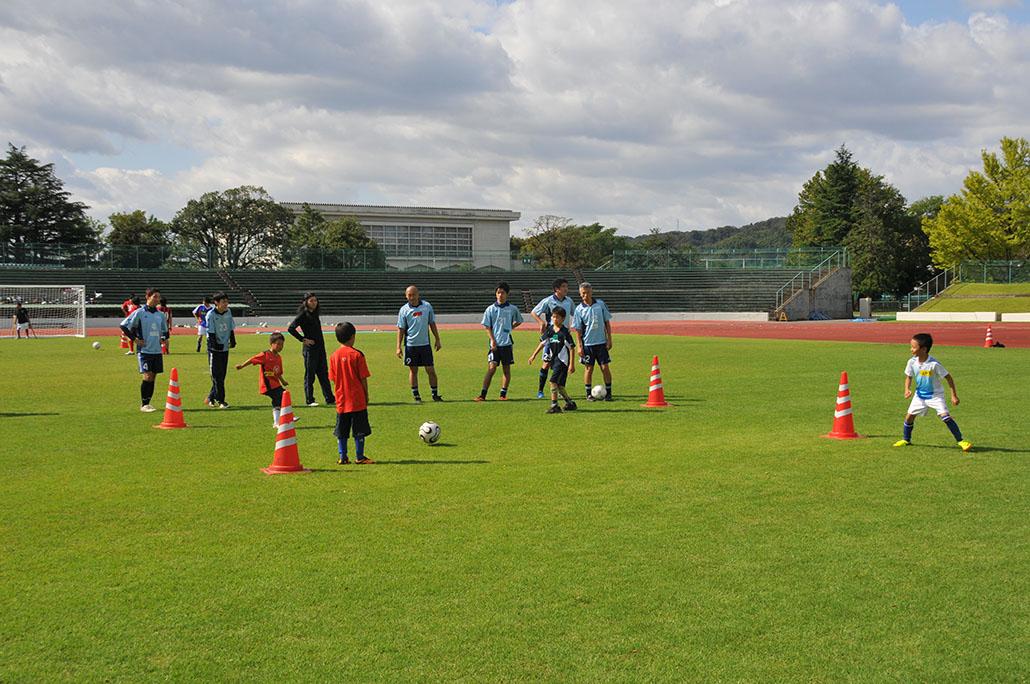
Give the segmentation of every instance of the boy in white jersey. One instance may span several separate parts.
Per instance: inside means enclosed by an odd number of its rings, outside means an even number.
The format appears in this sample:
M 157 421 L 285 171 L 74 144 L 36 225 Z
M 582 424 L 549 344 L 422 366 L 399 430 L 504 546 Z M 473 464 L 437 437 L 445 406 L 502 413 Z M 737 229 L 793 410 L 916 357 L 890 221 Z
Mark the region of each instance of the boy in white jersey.
M 949 414 L 945 400 L 944 389 L 941 379 L 945 380 L 950 387 L 952 404 L 957 406 L 959 402 L 953 378 L 943 366 L 929 354 L 933 341 L 931 334 L 920 333 L 913 336 L 910 343 L 912 355 L 906 367 L 905 398 L 913 397 L 903 424 L 903 438 L 892 446 L 899 447 L 910 445 L 915 416 L 926 415 L 932 407 L 954 436 L 959 446 L 965 451 L 969 451 L 973 445 L 964 440 L 958 426 Z M 912 389 L 913 377 L 916 381 L 914 393 Z

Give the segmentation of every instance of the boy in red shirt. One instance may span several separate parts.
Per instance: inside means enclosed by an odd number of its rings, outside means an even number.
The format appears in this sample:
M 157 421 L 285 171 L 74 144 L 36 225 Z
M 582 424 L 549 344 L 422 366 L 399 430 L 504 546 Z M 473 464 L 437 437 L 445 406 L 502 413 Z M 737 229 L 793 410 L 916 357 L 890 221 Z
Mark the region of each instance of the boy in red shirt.
M 269 337 L 270 349 L 249 359 L 245 363 L 235 365 L 237 371 L 251 365 L 260 366 L 262 371 L 259 377 L 259 393 L 269 396 L 272 402 L 274 422 L 272 427 L 278 427 L 280 416 L 284 387 L 288 385 L 282 374 L 282 359 L 280 355 L 285 343 L 285 339 L 283 333 L 275 332 Z M 297 420 L 296 414 L 293 421 Z
M 356 452 L 356 463 L 361 464 L 370 464 L 374 462 L 364 456 L 364 438 L 371 433 L 367 410 L 368 400 L 368 386 L 367 379 L 370 375 L 364 355 L 361 351 L 354 348 L 356 333 L 355 327 L 350 322 L 338 323 L 334 333 L 342 346 L 332 353 L 328 361 L 329 380 L 335 384 L 335 399 L 337 410 L 336 428 L 334 432 L 338 440 L 339 464 L 344 465 L 350 463 L 347 454 L 347 442 L 353 430 Z

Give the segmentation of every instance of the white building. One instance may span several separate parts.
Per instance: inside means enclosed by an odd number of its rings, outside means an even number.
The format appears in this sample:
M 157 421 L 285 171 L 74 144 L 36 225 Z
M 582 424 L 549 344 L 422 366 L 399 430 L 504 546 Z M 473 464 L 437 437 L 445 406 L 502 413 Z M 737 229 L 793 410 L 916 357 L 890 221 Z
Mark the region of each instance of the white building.
M 368 235 L 386 252 L 388 268 L 405 269 L 458 269 L 463 268 L 508 270 L 520 267 L 522 263 L 512 264 L 510 257 L 510 223 L 519 219 L 521 213 L 507 210 L 380 206 L 308 203 L 311 208 L 331 221 L 350 216 L 356 218 Z M 283 202 L 283 206 L 300 215 L 303 211 L 303 203 Z

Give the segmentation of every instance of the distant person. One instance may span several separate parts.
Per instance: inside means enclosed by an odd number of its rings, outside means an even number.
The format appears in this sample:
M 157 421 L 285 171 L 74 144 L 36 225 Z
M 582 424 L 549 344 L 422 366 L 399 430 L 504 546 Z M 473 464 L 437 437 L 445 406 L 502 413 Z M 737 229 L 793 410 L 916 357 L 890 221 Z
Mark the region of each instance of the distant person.
M 169 350 L 170 332 L 172 328 L 172 323 L 173 319 L 170 307 L 168 305 L 166 297 L 162 296 L 160 300 L 160 304 L 158 310 L 164 313 L 166 317 L 166 321 L 169 332 L 169 336 L 163 341 L 162 348 L 162 353 L 166 355 L 169 354 Z
M 577 342 L 577 351 L 584 368 L 584 379 L 587 401 L 595 401 L 591 394 L 591 383 L 595 363 L 600 365 L 605 384 L 606 394 L 603 401 L 612 401 L 612 375 L 609 367 L 610 361 L 609 351 L 612 347 L 612 339 L 610 323 L 611 315 L 603 300 L 593 298 L 592 285 L 588 282 L 584 282 L 578 287 L 582 301 L 575 311 L 571 328 Z
M 211 297 L 205 296 L 200 304 L 191 311 L 197 321 L 197 338 L 196 351 L 200 353 L 202 341 L 206 339 L 208 330 L 207 329 L 206 314 L 213 308 L 211 305 Z
M 959 402 L 953 378 L 937 359 L 929 355 L 933 342 L 932 335 L 924 333 L 920 333 L 913 336 L 910 342 L 910 349 L 912 356 L 908 361 L 905 370 L 906 375 L 904 397 L 912 399 L 903 423 L 903 438 L 892 446 L 897 447 L 910 446 L 915 417 L 927 414 L 930 409 L 934 410 L 952 434 L 960 448 L 964 451 L 972 450 L 971 443 L 964 440 L 957 424 L 948 412 L 942 379 L 946 381 L 950 388 L 952 405 L 957 406 Z M 911 391 L 913 378 L 915 378 L 915 392 Z
M 302 351 L 305 369 L 304 380 L 305 404 L 310 407 L 318 406 L 314 396 L 314 382 L 317 377 L 326 406 L 334 403 L 332 387 L 329 380 L 325 345 L 320 317 L 320 308 L 317 296 L 310 292 L 305 294 L 294 319 L 287 328 L 288 332 L 302 343 Z
M 356 328 L 349 322 L 338 323 L 335 329 L 335 335 L 341 346 L 331 354 L 329 361 L 329 375 L 335 385 L 335 398 L 337 417 L 334 433 L 338 441 L 338 463 L 343 466 L 349 463 L 347 444 L 349 437 L 353 432 L 355 444 L 355 456 L 357 464 L 370 464 L 374 462 L 364 455 L 365 438 L 372 433 L 369 421 L 367 408 L 369 396 L 367 379 L 370 375 L 364 354 L 355 348 Z
M 443 401 L 438 391 L 438 381 L 434 366 L 433 349 L 440 352 L 441 344 L 433 308 L 429 302 L 420 299 L 419 292 L 416 286 L 412 285 L 407 288 L 405 292 L 407 303 L 399 309 L 397 325 L 398 329 L 396 355 L 404 360 L 404 365 L 409 368 L 409 384 L 416 404 L 422 403 L 418 386 L 418 368 L 424 367 L 429 381 L 433 401 Z M 429 343 L 430 331 L 435 338 L 435 347 L 431 347 Z M 405 345 L 402 357 L 402 341 Z
M 146 306 L 134 308 L 120 325 L 123 335 L 138 343 L 139 372 L 142 376 L 140 391 L 142 404 L 140 410 L 144 412 L 153 412 L 157 410 L 151 404 L 157 374 L 163 373 L 162 343 L 169 333 L 165 314 L 158 310 L 161 297 L 160 290 L 154 287 L 146 289 Z
M 27 310 L 22 305 L 20 301 L 15 303 L 15 310 L 13 318 L 13 327 L 19 340 L 23 330 L 27 340 L 31 329 L 31 321 Z
M 556 306 L 563 308 L 566 313 L 564 319 L 567 324 L 571 324 L 575 305 L 571 297 L 567 297 L 568 287 L 568 280 L 560 277 L 553 280 L 552 285 L 552 294 L 540 300 L 530 313 L 540 325 L 540 334 L 544 333 L 550 324 L 551 313 Z M 544 398 L 543 388 L 546 382 L 550 359 L 545 349 L 542 359 L 542 363 L 539 373 L 537 398 Z
M 207 405 L 224 409 L 230 408 L 226 400 L 225 381 L 229 360 L 229 350 L 236 346 L 234 318 L 229 307 L 227 293 L 219 292 L 212 296 L 214 308 L 206 314 L 208 334 L 209 367 L 212 380 L 212 387 L 205 401 Z
M 510 287 L 507 282 L 501 281 L 495 288 L 496 301 L 486 308 L 480 324 L 487 329 L 490 345 L 488 356 L 488 367 L 483 383 L 481 394 L 475 401 L 485 401 L 490 384 L 499 365 L 502 369 L 502 383 L 499 399 L 506 402 L 511 376 L 510 370 L 513 362 L 513 344 L 512 331 L 524 322 L 519 309 L 508 301 Z
M 545 413 L 552 414 L 559 414 L 565 411 L 577 410 L 577 405 L 570 397 L 565 387 L 569 373 L 575 371 L 575 362 L 572 353 L 574 346 L 574 340 L 564 324 L 565 312 L 563 307 L 558 306 L 551 313 L 549 326 L 541 335 L 539 344 L 529 359 L 529 365 L 533 365 L 537 353 L 544 349 L 551 360 L 550 364 L 551 372 L 550 382 L 551 394 L 551 404 Z M 566 401 L 563 407 L 558 406 L 559 395 Z
M 278 427 L 280 419 L 282 400 L 284 389 L 288 384 L 283 375 L 283 364 L 281 353 L 285 344 L 285 336 L 279 332 L 273 332 L 269 338 L 269 349 L 252 357 L 242 364 L 235 365 L 235 370 L 241 370 L 246 367 L 252 365 L 258 366 L 261 371 L 259 375 L 259 393 L 270 398 L 273 409 L 273 427 Z
M 126 318 L 141 306 L 141 299 L 136 295 L 130 294 L 129 298 L 121 305 L 121 310 Z M 135 340 L 122 335 L 121 339 L 120 348 L 126 349 L 125 355 L 131 355 L 135 353 L 134 348 Z

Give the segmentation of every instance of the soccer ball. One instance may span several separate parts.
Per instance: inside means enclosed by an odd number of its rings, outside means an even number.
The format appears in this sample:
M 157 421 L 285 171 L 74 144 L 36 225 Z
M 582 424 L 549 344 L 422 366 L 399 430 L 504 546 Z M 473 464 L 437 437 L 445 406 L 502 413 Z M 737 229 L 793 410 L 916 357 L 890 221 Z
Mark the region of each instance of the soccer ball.
M 441 432 L 439 425 L 434 422 L 428 421 L 421 425 L 419 432 L 419 436 L 426 444 L 433 444 L 439 440 Z
M 594 399 L 599 401 L 604 400 L 607 395 L 607 391 L 604 385 L 597 384 L 593 386 L 591 390 L 591 395 Z
M 99 349 L 101 348 L 101 344 L 99 341 L 95 341 L 92 345 L 94 349 Z

